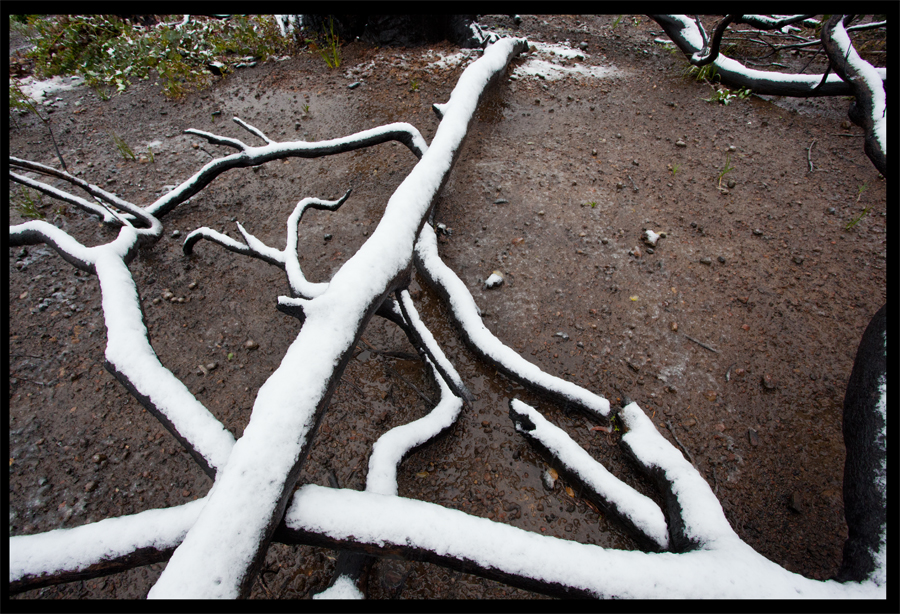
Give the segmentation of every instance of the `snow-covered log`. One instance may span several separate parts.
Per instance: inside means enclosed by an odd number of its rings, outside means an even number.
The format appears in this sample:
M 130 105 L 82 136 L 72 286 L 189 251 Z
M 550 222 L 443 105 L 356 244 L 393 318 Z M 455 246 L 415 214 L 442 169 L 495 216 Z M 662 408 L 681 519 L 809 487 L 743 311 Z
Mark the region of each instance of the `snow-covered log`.
M 504 39 L 492 46 L 463 73 L 445 109 L 445 115 L 427 152 L 390 198 L 381 221 L 369 239 L 333 277 L 326 292 L 306 302 L 304 324 L 279 367 L 259 390 L 249 423 L 225 467 L 218 474 L 202 513 L 148 596 L 156 598 L 189 597 L 235 597 L 246 594 L 292 492 L 317 425 L 365 324 L 384 299 L 407 279 L 414 243 L 456 158 L 484 89 L 500 76 L 513 56 L 525 49 L 525 40 Z M 258 158 L 285 154 L 272 145 L 259 148 Z
M 887 313 L 885 304 L 875 315 L 865 331 L 857 353 L 844 400 L 843 419 L 843 435 L 847 451 L 843 484 L 845 514 L 849 534 L 844 547 L 842 566 L 836 577 L 841 580 L 852 581 L 883 581 L 886 563 L 887 497 L 887 456 L 886 452 L 887 410 L 886 396 L 887 368 L 886 351 L 887 329 L 886 325 Z

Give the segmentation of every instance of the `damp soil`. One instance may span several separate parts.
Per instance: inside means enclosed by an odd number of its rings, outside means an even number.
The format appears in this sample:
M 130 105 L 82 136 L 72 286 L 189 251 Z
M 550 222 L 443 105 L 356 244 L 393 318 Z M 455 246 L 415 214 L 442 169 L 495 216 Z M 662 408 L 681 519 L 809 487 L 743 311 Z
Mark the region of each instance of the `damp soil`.
M 723 105 L 707 102 L 710 86 L 682 78 L 685 60 L 652 42 L 661 32 L 656 23 L 599 17 L 525 17 L 517 29 L 507 16 L 483 21 L 545 43 L 587 43 L 587 65 L 617 67 L 608 77 L 504 80 L 480 109 L 456 166 L 437 203 L 435 218 L 452 232 L 440 238 L 440 254 L 469 286 L 492 332 L 541 368 L 606 396 L 615 405 L 636 400 L 670 442 L 678 440 L 716 493 L 731 525 L 756 551 L 789 570 L 823 580 L 838 570 L 844 538 L 842 400 L 859 340 L 870 318 L 886 300 L 886 186 L 864 154 L 860 129 L 843 124 L 849 101 L 839 98 L 805 104 L 752 97 Z M 328 280 L 375 228 L 387 200 L 417 161 L 403 145 L 388 144 L 340 156 L 270 163 L 258 169 L 230 171 L 164 218 L 165 236 L 131 263 L 153 345 L 165 365 L 239 438 L 249 420 L 254 397 L 298 333 L 298 322 L 274 309 L 288 288 L 282 271 L 202 242 L 188 258 L 180 249 L 185 234 L 203 225 L 237 237 L 236 221 L 269 246 L 283 246 L 287 216 L 299 198 L 354 193 L 337 213 L 310 211 L 300 228 L 301 266 L 313 281 Z M 174 439 L 103 367 L 105 332 L 98 285 L 43 246 L 9 249 L 9 534 L 22 536 L 203 498 L 213 483 Z M 182 132 L 192 127 L 254 142 L 256 138 L 226 119 L 236 115 L 278 140 L 323 140 L 398 120 L 414 124 L 430 142 L 438 124 L 430 104 L 446 100 L 463 67 L 435 69 L 424 49 L 377 49 L 356 42 L 345 47 L 339 71 L 309 53 L 241 70 L 178 102 L 167 101 L 152 83 L 140 83 L 105 102 L 87 87 L 60 92 L 47 111 L 70 172 L 144 205 L 224 151 Z M 617 441 L 584 416 L 547 403 L 479 361 L 459 340 L 436 296 L 415 277 L 410 287 L 423 317 L 477 399 L 446 436 L 409 457 L 399 468 L 399 493 L 548 535 L 616 548 L 639 547 L 621 528 L 597 513 L 563 477 L 549 490 L 540 477 L 551 466 L 513 430 L 506 403 L 515 396 L 534 405 L 616 475 L 661 502 L 654 488 L 625 456 Z M 300 482 L 363 489 L 372 444 L 384 431 L 427 414 L 438 394 L 403 333 L 374 318 L 332 398 Z M 367 596 L 411 598 L 536 598 L 540 595 L 425 563 L 384 558 L 368 574 Z M 307 598 L 328 586 L 337 553 L 321 548 L 273 544 L 251 595 L 257 598 Z M 165 567 L 160 563 L 101 578 L 24 592 L 18 598 L 143 598 Z M 58 166 L 46 128 L 32 116 L 10 117 L 11 154 Z M 76 210 L 45 198 L 38 205 L 48 220 L 90 245 L 109 241 L 115 234 Z M 110 134 L 129 143 L 139 160 L 124 160 Z M 641 239 L 644 228 L 666 233 L 652 251 Z M 496 269 L 506 280 L 498 289 L 482 290 L 483 281 Z M 868 206 L 868 214 L 848 232 L 844 227 Z M 11 224 L 23 221 L 11 205 Z

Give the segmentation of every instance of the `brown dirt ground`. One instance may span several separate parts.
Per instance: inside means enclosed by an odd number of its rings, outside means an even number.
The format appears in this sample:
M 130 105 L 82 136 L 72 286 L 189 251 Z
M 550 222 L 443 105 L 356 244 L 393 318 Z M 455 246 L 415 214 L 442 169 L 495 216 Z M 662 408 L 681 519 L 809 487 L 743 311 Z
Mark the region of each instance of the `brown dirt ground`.
M 437 208 L 436 219 L 453 230 L 441 245 L 442 256 L 470 287 L 493 333 L 543 368 L 617 401 L 636 400 L 670 441 L 675 433 L 716 492 L 734 529 L 755 550 L 790 570 L 823 580 L 837 572 L 846 533 L 842 503 L 841 403 L 859 340 L 871 316 L 886 301 L 886 184 L 863 153 L 859 128 L 843 128 L 848 100 L 768 101 L 754 97 L 725 106 L 706 102 L 709 86 L 682 78 L 685 60 L 652 42 L 661 29 L 653 22 L 597 16 L 525 17 L 517 33 L 541 42 L 588 42 L 588 64 L 617 66 L 626 74 L 607 79 L 505 81 L 480 112 Z M 236 220 L 269 245 L 283 246 L 287 213 L 302 196 L 336 197 L 351 186 L 355 193 L 338 213 L 311 212 L 300 227 L 302 263 L 308 278 L 325 280 L 361 245 L 415 159 L 403 146 L 392 144 L 336 157 L 271 163 L 253 171 L 232 171 L 164 218 L 165 236 L 131 264 L 154 346 L 162 360 L 237 437 L 246 425 L 255 395 L 298 331 L 298 322 L 273 308 L 287 288 L 282 272 L 204 242 L 185 258 L 180 244 L 187 232 L 204 225 L 236 235 Z M 98 286 L 42 245 L 9 249 L 9 534 L 31 534 L 204 497 L 212 483 L 173 438 L 102 367 L 105 333 Z M 310 53 L 236 72 L 205 91 L 171 103 L 149 82 L 102 103 L 87 87 L 60 93 L 51 118 L 70 170 L 137 203 L 151 203 L 164 185 L 180 183 L 219 151 L 181 131 L 191 127 L 254 141 L 225 117 L 239 116 L 277 139 L 326 139 L 393 121 L 410 121 L 430 142 L 438 123 L 429 105 L 446 100 L 461 70 L 429 70 L 420 50 L 375 49 L 353 42 L 336 72 Z M 457 339 L 434 295 L 414 281 L 412 288 L 426 321 L 478 399 L 449 435 L 406 460 L 400 471 L 400 493 L 548 534 L 611 547 L 634 548 L 632 540 L 559 485 L 550 492 L 539 481 L 547 465 L 514 431 L 507 415 L 507 399 L 514 395 L 534 404 L 615 473 L 647 494 L 656 492 L 614 444 L 583 417 L 539 401 L 474 358 Z M 330 471 L 344 487 L 363 488 L 370 445 L 387 429 L 423 415 L 431 407 L 410 386 L 436 397 L 420 362 L 364 352 L 346 370 L 300 480 L 327 486 Z M 534 594 L 424 563 L 383 560 L 369 574 L 368 597 L 439 598 L 541 597 Z M 274 544 L 251 594 L 258 598 L 306 598 L 328 586 L 336 555 L 327 549 Z M 21 598 L 142 598 L 165 566 L 156 564 L 115 575 L 22 593 Z M 10 153 L 56 166 L 46 130 L 33 116 L 10 118 Z M 81 213 L 43 198 L 46 218 L 91 245 L 115 235 Z M 414 352 L 400 331 L 374 320 L 364 339 L 378 350 Z M 123 161 L 107 131 L 115 131 L 139 154 L 153 141 L 154 162 Z M 721 193 L 716 180 L 731 149 L 734 187 Z M 668 233 L 651 255 L 640 240 L 644 227 Z M 481 282 L 498 268 L 508 280 L 497 290 L 481 291 Z M 372 76 L 344 74 L 375 60 Z M 843 227 L 867 206 L 872 208 L 852 231 Z M 157 301 L 167 289 L 187 302 Z M 509 17 L 482 20 L 511 30 Z M 197 366 L 214 362 L 218 367 L 203 376 Z M 11 205 L 11 223 L 22 221 Z

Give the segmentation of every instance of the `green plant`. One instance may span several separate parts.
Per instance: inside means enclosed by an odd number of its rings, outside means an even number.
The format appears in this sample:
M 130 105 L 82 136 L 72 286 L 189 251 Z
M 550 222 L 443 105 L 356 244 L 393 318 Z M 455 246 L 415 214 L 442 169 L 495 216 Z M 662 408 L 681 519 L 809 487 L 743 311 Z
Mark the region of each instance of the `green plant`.
M 730 165 L 730 154 L 726 154 L 726 162 L 724 166 L 720 171 L 718 175 L 718 187 L 721 187 L 722 180 L 727 173 L 731 172 L 735 168 Z
M 871 209 L 871 205 L 869 205 L 855 218 L 845 226 L 845 230 L 849 230 L 859 223 L 868 213 Z M 856 204 L 858 204 L 860 200 L 862 195 L 869 187 L 868 181 L 858 187 L 858 195 L 856 200 Z
M 587 203 L 591 208 L 595 208 L 596 207 L 598 203 L 595 201 L 591 201 Z
M 99 88 L 113 84 L 119 92 L 126 90 L 133 79 L 149 80 L 151 70 L 155 70 L 167 97 L 178 98 L 193 88 L 201 89 L 211 83 L 210 64 L 234 55 L 263 59 L 288 52 L 292 42 L 281 35 L 272 16 L 230 16 L 227 20 L 195 16 L 186 22 L 164 23 L 150 27 L 135 26 L 128 21 L 111 15 L 57 15 L 53 16 L 36 16 L 29 21 L 31 32 L 28 36 L 34 47 L 28 54 L 34 59 L 39 78 L 67 74 L 81 74 L 103 100 L 109 97 Z
M 133 160 L 137 159 L 130 147 L 116 132 L 108 131 L 116 146 L 125 160 L 129 159 Z
M 690 65 L 682 72 L 685 77 L 693 78 L 697 81 L 705 81 L 712 82 L 717 76 L 717 68 L 714 63 L 713 63 L 700 67 Z
M 415 92 L 419 90 L 419 85 L 418 81 L 414 79 L 411 83 L 409 92 Z
M 734 91 L 729 90 L 725 87 L 720 89 L 715 89 L 712 96 L 709 98 L 704 100 L 708 102 L 717 102 L 727 106 L 732 100 L 737 99 L 742 100 L 747 98 L 752 94 L 751 90 L 744 88 Z
M 617 16 L 612 25 L 613 30 L 614 29 L 618 26 L 621 21 L 623 17 L 623 15 L 617 15 Z
M 23 217 L 31 219 L 42 219 L 46 216 L 37 209 L 39 205 L 35 203 L 31 196 L 30 191 L 23 186 L 20 186 L 20 193 L 22 200 L 16 203 L 16 209 Z M 40 204 L 42 194 L 38 193 L 38 201 Z
M 302 105 L 303 114 L 308 114 L 309 112 L 309 105 L 307 104 Z
M 672 173 L 674 178 L 677 174 L 677 173 L 680 169 L 681 168 L 679 164 L 671 164 L 667 166 Z
M 339 68 L 341 63 L 341 50 L 339 37 L 334 34 L 333 19 L 329 19 L 329 28 L 323 35 L 325 45 L 321 45 L 311 38 L 306 40 L 312 50 L 318 53 L 330 68 Z
M 148 150 L 149 160 L 151 163 L 155 164 L 155 159 L 154 155 L 150 146 L 148 146 Z

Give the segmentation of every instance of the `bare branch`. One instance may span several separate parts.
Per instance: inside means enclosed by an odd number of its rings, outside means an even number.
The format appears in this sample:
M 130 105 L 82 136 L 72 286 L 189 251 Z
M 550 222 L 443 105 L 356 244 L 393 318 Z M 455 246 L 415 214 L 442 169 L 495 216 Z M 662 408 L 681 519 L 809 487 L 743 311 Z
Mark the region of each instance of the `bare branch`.
M 713 62 L 718 58 L 722 37 L 729 24 L 736 19 L 740 19 L 740 15 L 727 15 L 719 22 L 714 31 L 711 40 L 706 44 L 702 50 L 694 54 L 690 59 L 690 63 L 695 66 L 704 66 Z

